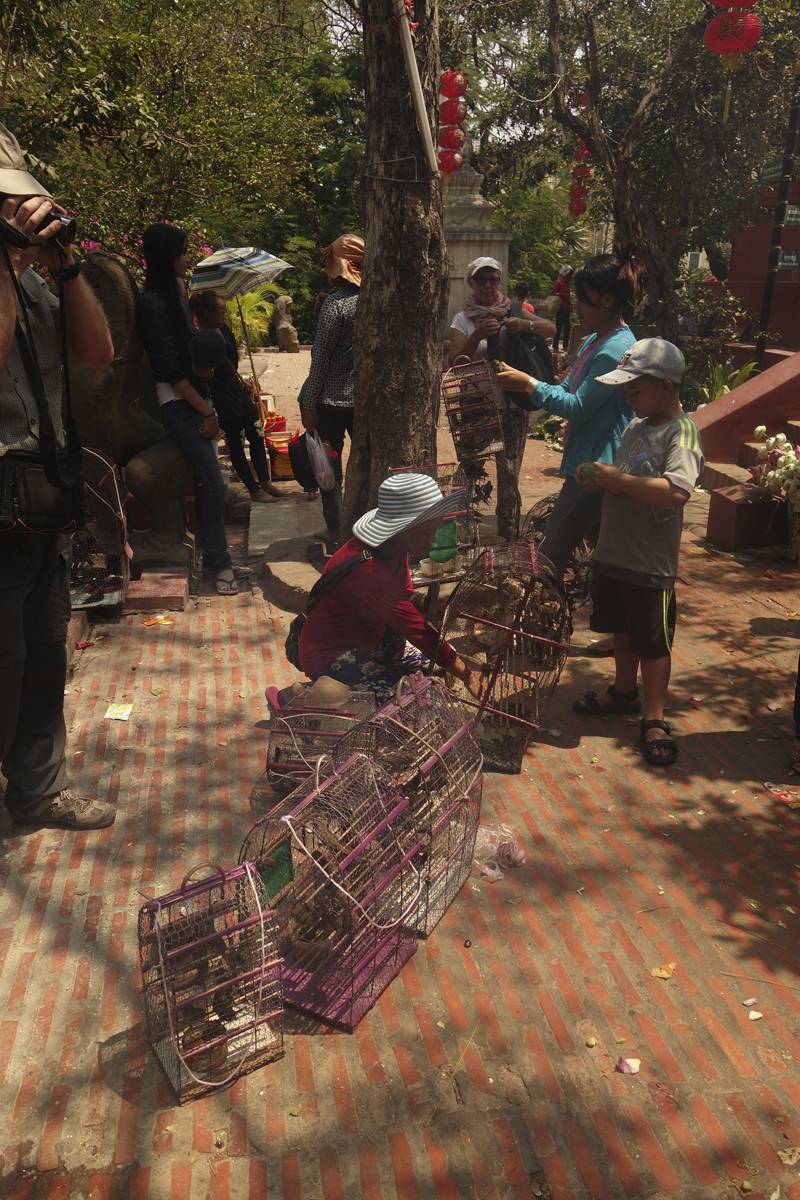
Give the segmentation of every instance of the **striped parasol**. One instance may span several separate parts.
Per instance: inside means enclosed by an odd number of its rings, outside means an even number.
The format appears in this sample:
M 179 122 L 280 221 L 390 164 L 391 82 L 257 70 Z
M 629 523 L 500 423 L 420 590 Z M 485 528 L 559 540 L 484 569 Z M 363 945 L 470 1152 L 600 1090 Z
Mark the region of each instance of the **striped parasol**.
M 241 294 L 254 290 L 264 284 L 270 282 L 287 269 L 291 269 L 293 265 L 265 251 L 252 247 L 222 249 L 202 260 L 194 267 L 189 287 L 191 293 L 206 290 L 213 290 L 226 300 L 231 300 Z

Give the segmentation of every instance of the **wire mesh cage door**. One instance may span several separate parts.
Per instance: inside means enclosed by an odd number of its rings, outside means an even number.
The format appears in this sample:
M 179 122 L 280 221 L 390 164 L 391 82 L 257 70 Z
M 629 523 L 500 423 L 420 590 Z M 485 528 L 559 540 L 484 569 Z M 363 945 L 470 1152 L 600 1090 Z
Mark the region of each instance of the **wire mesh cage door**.
M 316 761 L 320 756 L 333 754 L 339 741 L 354 725 L 369 718 L 375 711 L 374 693 L 368 690 L 351 689 L 350 698 L 339 709 L 306 704 L 304 695 L 291 699 L 271 722 L 266 771 L 269 783 L 278 788 L 292 789 L 314 773 Z
M 565 594 L 551 563 L 529 543 L 514 543 L 487 549 L 454 591 L 443 618 L 441 635 L 481 678 L 481 700 L 474 700 L 460 683 L 453 685 L 460 700 L 478 710 L 480 746 L 487 769 L 518 774 L 532 734 L 539 728 L 556 686 L 569 648 L 569 614 Z
M 370 720 L 350 731 L 339 743 L 336 754 L 343 760 L 354 752 L 364 753 L 397 781 L 408 798 L 420 846 L 419 867 L 423 882 L 418 911 L 417 934 L 425 938 L 431 933 L 464 884 L 470 872 L 480 816 L 483 778 L 483 759 L 474 736 L 475 713 L 458 703 L 441 680 L 416 674 L 399 682 L 395 699 L 379 710 Z
M 589 580 L 593 550 L 593 544 L 589 538 L 584 538 L 577 545 L 565 570 L 563 584 L 571 610 L 574 611 L 588 600 L 589 592 Z M 542 539 L 559 493 L 552 493 L 538 502 L 529 511 L 524 518 L 519 540 L 532 542 L 537 548 Z
M 492 376 L 488 363 L 481 361 L 467 361 L 457 364 L 442 372 L 441 393 L 458 461 L 462 463 L 467 459 L 499 453 L 505 449 L 499 411 L 495 397 Z
M 180 1103 L 226 1086 L 237 1077 L 283 1056 L 283 1002 L 277 928 L 261 879 L 252 864 L 246 863 L 226 871 L 213 864 L 204 864 L 188 874 L 179 890 L 146 901 L 139 913 L 139 950 L 146 1015 L 147 1037 Z M 214 874 L 190 883 L 193 875 L 208 867 Z
M 96 450 L 84 447 L 82 467 L 86 516 L 84 528 L 73 535 L 70 588 L 72 609 L 112 607 L 124 602 L 130 575 L 127 545 L 127 531 L 124 510 L 125 486 L 115 465 Z
M 422 886 L 417 860 L 420 849 L 408 800 L 393 779 L 363 755 L 354 755 L 322 777 L 318 773 L 268 813 L 245 837 L 239 860 L 253 859 L 273 905 L 279 926 L 285 1003 L 352 1032 L 416 950 L 415 922 Z

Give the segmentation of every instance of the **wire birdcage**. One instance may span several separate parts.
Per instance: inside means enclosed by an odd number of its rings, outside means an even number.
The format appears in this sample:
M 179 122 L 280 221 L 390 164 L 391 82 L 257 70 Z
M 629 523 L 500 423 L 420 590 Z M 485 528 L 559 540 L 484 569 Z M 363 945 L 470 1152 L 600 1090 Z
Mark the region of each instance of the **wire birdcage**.
M 461 684 L 455 684 L 459 700 L 478 709 L 480 746 L 487 769 L 518 773 L 532 733 L 538 729 L 558 681 L 569 647 L 569 613 L 565 594 L 551 563 L 529 543 L 514 543 L 487 549 L 453 592 L 443 618 L 441 636 L 481 678 L 481 701 L 473 699 Z
M 443 523 L 436 535 L 437 543 L 431 547 L 431 554 L 423 558 L 408 558 L 412 582 L 416 588 L 429 587 L 432 583 L 444 584 L 460 580 L 484 547 L 498 543 L 496 511 L 496 466 L 493 458 L 469 460 L 461 464 L 451 462 L 389 469 L 391 475 L 406 473 L 424 474 L 435 480 L 444 496 L 461 489 L 468 490 L 464 507 Z
M 86 609 L 119 605 L 124 602 L 130 575 L 127 552 L 127 531 L 124 511 L 125 487 L 116 465 L 96 450 L 84 447 L 82 468 L 86 516 L 84 528 L 74 534 L 72 539 L 71 598 L 72 609 Z
M 427 938 L 457 895 L 469 874 L 480 817 L 482 789 L 482 757 L 474 736 L 475 714 L 458 703 L 441 681 L 415 674 L 399 682 L 395 699 L 378 711 L 369 721 L 352 729 L 340 742 L 336 754 L 341 761 L 356 751 L 365 754 L 393 777 L 408 798 L 420 845 L 419 865 L 423 880 L 417 923 L 417 934 Z
M 237 1077 L 283 1056 L 283 1002 L 277 928 L 263 885 L 253 865 L 246 862 L 226 872 L 214 864 L 205 864 L 188 873 L 179 890 L 146 901 L 139 913 L 139 949 L 147 1023 L 147 1037 L 180 1103 L 228 1085 Z M 208 866 L 215 873 L 191 884 L 191 877 Z
M 484 361 L 466 362 L 454 365 L 442 373 L 441 392 L 458 461 L 462 463 L 466 460 L 502 452 L 504 448 L 502 428 L 489 364 Z
M 331 755 L 342 737 L 356 724 L 368 719 L 375 712 L 375 694 L 369 689 L 351 689 L 349 698 L 338 708 L 317 706 L 307 703 L 305 695 L 290 699 L 271 722 L 266 771 L 268 782 L 277 788 L 292 789 L 314 773 L 316 761 L 322 755 Z
M 593 550 L 592 542 L 588 538 L 584 538 L 577 544 L 565 571 L 563 584 L 571 610 L 575 610 L 587 601 L 589 594 L 589 580 Z M 537 548 L 540 543 L 559 493 L 552 493 L 538 502 L 527 513 L 521 529 L 520 540 L 532 542 Z
M 417 859 L 420 850 L 408 799 L 393 779 L 363 755 L 354 755 L 322 777 L 319 772 L 273 809 L 246 835 L 239 861 L 254 860 L 275 912 L 280 932 L 285 1003 L 352 1032 L 416 950 L 415 923 L 422 885 Z

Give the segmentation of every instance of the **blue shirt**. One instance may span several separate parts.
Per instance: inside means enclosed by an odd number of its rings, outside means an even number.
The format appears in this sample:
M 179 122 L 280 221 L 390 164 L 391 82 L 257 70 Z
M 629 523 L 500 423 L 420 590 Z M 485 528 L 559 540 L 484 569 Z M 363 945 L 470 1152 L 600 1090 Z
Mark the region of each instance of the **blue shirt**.
M 596 377 L 616 369 L 624 353 L 636 340 L 630 329 L 625 325 L 604 340 L 591 355 L 576 391 L 572 390 L 572 378 L 576 363 L 562 385 L 538 383 L 533 398 L 534 404 L 571 422 L 559 474 L 571 478 L 582 463 L 594 461 L 612 463 L 624 432 L 633 414 L 627 403 L 623 386 L 611 387 L 596 382 Z M 592 334 L 585 345 L 587 351 L 597 338 Z

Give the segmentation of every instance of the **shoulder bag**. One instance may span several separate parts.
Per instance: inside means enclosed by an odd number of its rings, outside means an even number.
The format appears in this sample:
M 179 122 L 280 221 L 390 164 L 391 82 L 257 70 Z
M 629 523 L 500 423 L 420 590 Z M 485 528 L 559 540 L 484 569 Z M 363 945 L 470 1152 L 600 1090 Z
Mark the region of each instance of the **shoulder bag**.
M 323 574 L 311 589 L 304 611 L 296 616 L 291 622 L 285 643 L 285 655 L 290 664 L 298 670 L 302 670 L 299 654 L 299 643 L 301 634 L 308 615 L 315 605 L 357 567 L 372 558 L 371 550 L 365 549 L 357 556 Z

